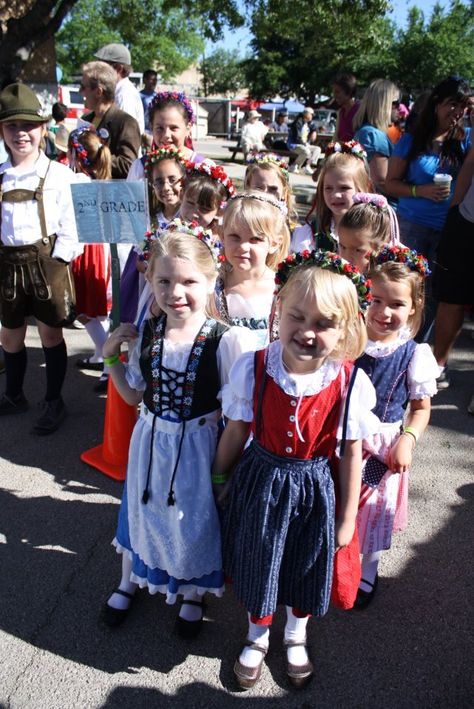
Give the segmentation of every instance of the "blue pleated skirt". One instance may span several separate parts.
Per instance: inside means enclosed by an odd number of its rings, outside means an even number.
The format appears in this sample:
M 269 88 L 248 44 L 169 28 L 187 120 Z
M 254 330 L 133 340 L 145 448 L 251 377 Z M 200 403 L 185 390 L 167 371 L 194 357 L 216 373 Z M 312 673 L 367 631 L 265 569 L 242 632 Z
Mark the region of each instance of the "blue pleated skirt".
M 316 616 L 324 616 L 329 606 L 333 567 L 335 506 L 334 487 L 328 459 L 324 457 L 306 460 L 284 458 L 267 451 L 254 440 L 244 453 L 234 475 L 229 504 L 224 517 L 223 541 L 224 569 L 233 582 L 235 595 L 250 614 L 260 618 L 274 613 L 278 604 L 285 604 Z

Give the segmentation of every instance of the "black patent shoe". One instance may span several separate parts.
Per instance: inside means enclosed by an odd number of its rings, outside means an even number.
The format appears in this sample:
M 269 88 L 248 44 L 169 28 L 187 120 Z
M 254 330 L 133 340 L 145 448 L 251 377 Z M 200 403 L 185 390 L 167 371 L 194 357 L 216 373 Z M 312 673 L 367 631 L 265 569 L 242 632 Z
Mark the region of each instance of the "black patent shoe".
M 194 621 L 189 621 L 178 615 L 176 619 L 176 630 L 178 634 L 181 637 L 185 639 L 193 639 L 198 636 L 202 628 L 205 605 L 203 601 L 183 600 L 181 605 L 187 605 L 196 606 L 201 608 L 201 618 Z
M 360 580 L 372 588 L 369 592 L 362 589 L 358 588 L 356 599 L 353 607 L 356 609 L 362 610 L 366 608 L 372 601 L 377 589 L 378 583 L 378 573 L 372 583 L 364 579 Z
M 104 623 L 110 627 L 116 627 L 124 622 L 131 608 L 135 595 L 117 588 L 113 593 L 121 595 L 129 599 L 131 601 L 126 609 L 115 609 L 106 602 L 102 608 L 101 617 Z

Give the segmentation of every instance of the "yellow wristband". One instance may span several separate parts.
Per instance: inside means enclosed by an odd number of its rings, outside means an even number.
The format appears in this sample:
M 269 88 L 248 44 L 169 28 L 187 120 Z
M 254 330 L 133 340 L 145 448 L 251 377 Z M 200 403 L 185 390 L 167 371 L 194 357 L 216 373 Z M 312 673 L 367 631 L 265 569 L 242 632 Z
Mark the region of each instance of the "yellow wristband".
M 116 354 L 109 357 L 103 357 L 103 361 L 106 366 L 111 366 L 115 364 L 120 361 L 120 355 Z
M 419 434 L 417 430 L 412 427 L 408 426 L 403 428 L 403 434 L 407 434 L 412 436 L 416 444 L 418 440 L 419 436 Z
M 412 184 L 410 190 L 411 191 L 411 195 L 413 198 L 417 198 L 416 187 L 416 185 L 414 184 Z

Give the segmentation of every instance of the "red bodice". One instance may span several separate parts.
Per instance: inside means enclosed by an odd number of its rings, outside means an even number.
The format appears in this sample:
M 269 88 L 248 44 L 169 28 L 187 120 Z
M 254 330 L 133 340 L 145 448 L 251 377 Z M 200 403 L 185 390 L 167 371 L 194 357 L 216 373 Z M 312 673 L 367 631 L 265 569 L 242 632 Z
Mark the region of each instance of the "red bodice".
M 254 438 L 266 449 L 280 456 L 290 458 L 308 459 L 318 456 L 333 457 L 337 440 L 337 430 L 341 412 L 341 407 L 352 367 L 352 363 L 344 363 L 337 377 L 324 389 L 319 393 L 302 397 L 300 405 L 298 397 L 287 395 L 265 371 L 265 350 L 256 351 L 256 361 L 254 403 L 254 416 L 252 431 Z M 258 415 L 260 388 L 265 385 L 262 404 L 260 426 L 257 420 Z M 299 429 L 305 442 L 303 443 L 298 436 L 296 414 L 298 418 Z M 266 427 L 265 422 L 270 422 Z

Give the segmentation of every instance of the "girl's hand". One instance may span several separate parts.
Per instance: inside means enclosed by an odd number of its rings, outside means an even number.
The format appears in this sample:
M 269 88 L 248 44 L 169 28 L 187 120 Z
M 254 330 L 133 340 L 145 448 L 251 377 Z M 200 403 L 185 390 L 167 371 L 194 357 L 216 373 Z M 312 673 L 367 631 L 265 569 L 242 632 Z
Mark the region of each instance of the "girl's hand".
M 138 272 L 143 273 L 143 274 L 146 273 L 147 267 L 147 262 L 143 260 L 138 259 L 136 264 L 136 268 Z
M 417 196 L 426 198 L 436 202 L 442 201 L 449 198 L 450 192 L 450 188 L 433 182 L 422 185 L 416 185 L 416 192 Z
M 354 535 L 355 529 L 355 519 L 351 522 L 346 520 L 336 520 L 335 533 L 335 550 L 336 552 L 350 543 Z
M 388 466 L 393 473 L 402 473 L 406 471 L 411 467 L 413 451 L 415 444 L 413 438 L 409 435 L 405 434 L 400 436 L 390 450 L 388 456 Z
M 134 340 L 138 337 L 138 331 L 133 323 L 123 323 L 111 333 L 104 345 L 102 353 L 104 357 L 110 357 L 116 354 L 120 354 L 120 348 L 123 343 L 128 343 Z
M 220 484 L 214 483 L 213 482 L 212 487 L 215 500 L 217 506 L 221 507 L 221 508 L 225 506 L 225 502 L 228 495 L 229 487 L 229 482 Z

